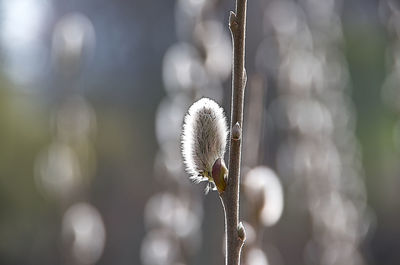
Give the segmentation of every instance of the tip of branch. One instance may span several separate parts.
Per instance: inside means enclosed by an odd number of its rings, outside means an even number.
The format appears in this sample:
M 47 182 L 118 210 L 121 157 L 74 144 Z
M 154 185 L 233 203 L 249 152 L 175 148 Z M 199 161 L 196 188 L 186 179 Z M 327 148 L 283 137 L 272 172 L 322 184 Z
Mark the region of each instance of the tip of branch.
M 240 222 L 237 229 L 238 233 L 239 240 L 240 239 L 243 243 L 246 239 L 246 233 L 242 222 Z

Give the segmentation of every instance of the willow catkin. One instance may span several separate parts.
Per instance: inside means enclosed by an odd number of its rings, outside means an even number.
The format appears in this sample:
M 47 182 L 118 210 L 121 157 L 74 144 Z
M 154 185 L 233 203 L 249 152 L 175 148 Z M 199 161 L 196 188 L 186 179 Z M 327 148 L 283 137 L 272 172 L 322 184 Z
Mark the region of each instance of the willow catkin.
M 204 181 L 209 181 L 210 184 L 214 184 L 212 176 L 213 165 L 220 157 L 223 162 L 223 157 L 225 152 L 227 136 L 228 135 L 227 124 L 223 109 L 218 104 L 212 100 L 207 98 L 202 98 L 193 104 L 189 109 L 185 117 L 184 122 L 182 136 L 182 153 L 186 170 L 190 176 L 190 179 L 197 183 Z M 207 186 L 206 191 L 208 190 L 209 186 Z

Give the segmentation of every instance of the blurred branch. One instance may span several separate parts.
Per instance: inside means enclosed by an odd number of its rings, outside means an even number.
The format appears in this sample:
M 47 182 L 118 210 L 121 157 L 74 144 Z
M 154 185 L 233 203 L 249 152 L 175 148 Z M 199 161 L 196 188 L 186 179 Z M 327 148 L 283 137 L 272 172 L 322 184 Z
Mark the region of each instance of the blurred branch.
M 242 223 L 239 224 L 239 194 L 240 174 L 242 131 L 244 94 L 247 78 L 246 72 L 244 67 L 245 53 L 245 40 L 246 10 L 247 0 L 236 0 L 236 13 L 230 12 L 229 25 L 231 32 L 233 44 L 233 60 L 231 112 L 231 120 L 230 127 L 231 133 L 229 149 L 229 167 L 228 184 L 224 193 L 220 194 L 223 203 L 225 216 L 226 250 L 225 265 L 240 265 L 240 256 L 242 247 L 245 240 L 245 233 Z
M 246 147 L 244 151 L 243 158 L 243 164 L 247 167 L 252 168 L 256 166 L 260 163 L 261 150 L 260 145 L 261 147 L 262 132 L 264 108 L 264 82 L 261 76 L 257 74 L 253 74 L 249 79 L 248 103 L 246 107 L 246 113 L 245 120 L 247 121 L 246 128 L 246 136 L 243 140 Z

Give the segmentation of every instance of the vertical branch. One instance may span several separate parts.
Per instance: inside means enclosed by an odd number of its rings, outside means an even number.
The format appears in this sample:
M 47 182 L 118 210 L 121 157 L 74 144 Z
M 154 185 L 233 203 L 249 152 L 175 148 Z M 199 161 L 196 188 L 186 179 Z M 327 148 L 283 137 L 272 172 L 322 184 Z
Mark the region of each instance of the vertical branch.
M 239 194 L 240 174 L 242 131 L 243 116 L 244 94 L 247 78 L 246 72 L 244 67 L 245 53 L 245 40 L 246 10 L 247 0 L 236 0 L 236 12 L 230 12 L 229 25 L 232 36 L 233 46 L 232 88 L 230 134 L 229 149 L 229 167 L 228 184 L 224 193 L 221 194 L 221 199 L 223 204 L 225 215 L 226 250 L 225 265 L 240 265 L 240 256 L 242 247 L 245 240 L 245 232 L 243 227 L 239 221 Z
M 249 105 L 248 103 L 245 109 L 248 111 L 244 117 L 247 123 L 247 128 L 246 137 L 243 138 L 243 142 L 246 147 L 243 151 L 243 163 L 248 167 L 252 168 L 259 165 L 262 149 L 260 148 L 261 144 L 262 127 L 263 123 L 264 92 L 264 82 L 262 77 L 258 74 L 254 74 L 249 78 L 248 85 L 248 90 L 247 94 Z

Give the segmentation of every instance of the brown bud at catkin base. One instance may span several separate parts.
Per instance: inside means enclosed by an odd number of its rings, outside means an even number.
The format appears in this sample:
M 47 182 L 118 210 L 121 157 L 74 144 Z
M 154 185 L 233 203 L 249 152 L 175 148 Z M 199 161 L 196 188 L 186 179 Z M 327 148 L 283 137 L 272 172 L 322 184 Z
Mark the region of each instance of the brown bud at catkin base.
M 227 176 L 227 169 L 225 165 L 223 160 L 220 158 L 218 158 L 215 162 L 212 168 L 212 177 L 218 191 L 221 195 L 225 190 L 226 186 L 227 185 L 225 177 Z

